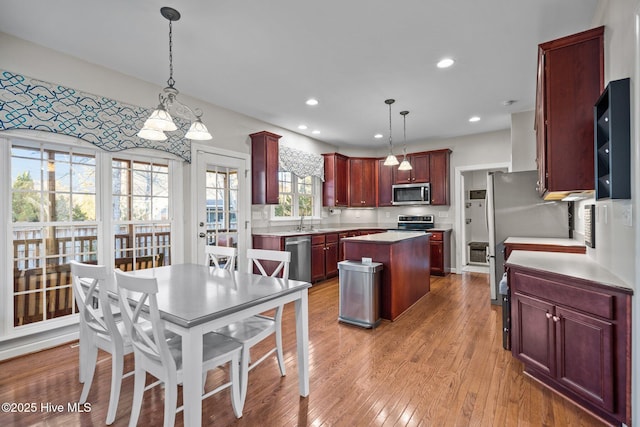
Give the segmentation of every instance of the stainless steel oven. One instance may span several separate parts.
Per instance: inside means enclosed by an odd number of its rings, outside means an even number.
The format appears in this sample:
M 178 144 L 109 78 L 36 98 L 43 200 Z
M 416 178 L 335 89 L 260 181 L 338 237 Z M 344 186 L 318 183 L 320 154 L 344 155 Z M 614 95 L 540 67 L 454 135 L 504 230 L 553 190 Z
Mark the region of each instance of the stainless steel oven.
M 434 228 L 434 215 L 429 214 L 427 215 L 399 215 L 398 217 L 397 230 L 412 231 L 427 231 L 430 229 Z

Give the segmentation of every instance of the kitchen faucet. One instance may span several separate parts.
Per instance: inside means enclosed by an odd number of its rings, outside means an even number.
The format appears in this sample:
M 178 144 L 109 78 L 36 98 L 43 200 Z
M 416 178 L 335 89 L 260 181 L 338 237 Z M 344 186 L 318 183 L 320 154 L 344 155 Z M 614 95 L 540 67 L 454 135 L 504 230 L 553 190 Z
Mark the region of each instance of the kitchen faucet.
M 304 215 L 300 215 L 300 223 L 298 229 L 298 231 L 303 231 L 304 229 L 303 223 L 304 217 Z

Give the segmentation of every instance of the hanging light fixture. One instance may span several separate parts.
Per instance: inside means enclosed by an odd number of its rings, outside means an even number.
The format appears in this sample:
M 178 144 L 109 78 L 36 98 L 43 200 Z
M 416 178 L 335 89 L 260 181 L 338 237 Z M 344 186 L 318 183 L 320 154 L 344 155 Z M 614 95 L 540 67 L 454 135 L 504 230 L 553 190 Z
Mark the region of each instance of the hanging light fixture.
M 396 101 L 393 99 L 388 99 L 384 101 L 389 107 L 389 153 L 385 160 L 383 164 L 386 166 L 394 166 L 399 164 L 399 163 L 395 155 L 393 155 L 392 148 L 392 139 L 391 116 L 391 105 Z
M 172 22 L 180 19 L 181 15 L 177 10 L 169 7 L 162 7 L 160 11 L 163 17 L 169 21 L 169 78 L 167 82 L 168 86 L 159 94 L 159 105 L 145 122 L 142 129 L 137 134 L 138 137 L 150 140 L 158 141 L 162 141 L 167 139 L 166 131 L 176 131 L 177 127 L 172 118 L 170 112 L 178 117 L 191 121 L 191 125 L 184 137 L 194 140 L 209 140 L 213 138 L 201 120 L 202 112 L 200 109 L 192 109 L 176 99 L 179 92 L 174 86 L 172 56 Z
M 412 170 L 412 167 L 410 163 L 407 159 L 406 150 L 407 149 L 406 142 L 406 117 L 409 113 L 409 111 L 402 111 L 399 113 L 403 116 L 404 132 L 404 142 L 403 155 L 403 159 L 398 168 L 398 170 L 404 170 L 402 171 Z

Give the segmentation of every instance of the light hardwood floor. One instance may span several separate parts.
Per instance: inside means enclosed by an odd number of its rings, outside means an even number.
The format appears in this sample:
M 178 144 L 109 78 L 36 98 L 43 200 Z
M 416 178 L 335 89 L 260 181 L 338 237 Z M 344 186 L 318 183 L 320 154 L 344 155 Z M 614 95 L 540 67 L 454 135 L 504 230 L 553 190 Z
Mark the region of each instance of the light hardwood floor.
M 490 305 L 487 274 L 465 273 L 432 279 L 431 292 L 394 322 L 383 321 L 374 331 L 338 323 L 338 283 L 336 279 L 313 286 L 309 296 L 310 375 L 310 397 L 299 398 L 293 306 L 286 306 L 283 323 L 287 376 L 280 377 L 275 358 L 262 364 L 251 372 L 243 418 L 235 419 L 227 390 L 204 401 L 203 424 L 222 426 L 393 426 L 599 426 L 606 425 L 575 405 L 522 375 L 522 365 L 502 348 L 500 307 Z M 85 413 L 69 413 L 66 408 L 80 396 L 81 385 L 78 381 L 78 350 L 75 342 L 56 348 L 0 363 L 0 402 L 36 403 L 39 409 L 34 413 L 0 413 L 0 426 L 87 426 L 104 424 L 108 403 L 110 367 L 109 355 L 101 352 L 93 387 L 89 395 L 92 411 Z M 139 425 L 162 425 L 163 389 L 157 387 L 145 393 Z M 124 380 L 115 425 L 126 426 L 128 422 L 134 381 L 131 377 Z M 63 413 L 40 411 L 40 405 L 48 402 L 64 405 Z M 222 370 L 208 374 L 207 387 L 212 388 L 226 373 Z M 133 360 L 130 355 L 126 360 L 125 372 L 132 368 Z M 182 414 L 177 414 L 177 425 L 183 425 Z

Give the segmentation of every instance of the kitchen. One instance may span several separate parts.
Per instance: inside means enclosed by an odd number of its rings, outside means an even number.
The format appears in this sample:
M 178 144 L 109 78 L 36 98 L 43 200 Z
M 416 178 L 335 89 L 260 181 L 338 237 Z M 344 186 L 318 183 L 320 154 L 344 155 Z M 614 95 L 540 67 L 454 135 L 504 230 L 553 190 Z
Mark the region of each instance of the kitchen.
M 457 207 L 465 202 L 459 191 L 459 175 L 472 168 L 482 169 L 509 164 L 514 171 L 535 169 L 535 150 L 532 126 L 534 113 L 530 111 L 512 114 L 509 129 L 443 139 L 433 142 L 424 142 L 408 151 L 425 151 L 446 148 L 451 150 L 450 178 L 451 188 L 451 204 L 426 208 L 412 207 L 399 209 L 394 207 L 371 209 L 341 209 L 340 213 L 333 214 L 327 209 L 321 209 L 316 225 L 325 228 L 346 224 L 373 224 L 395 229 L 398 214 L 418 215 L 435 214 L 437 226 L 443 225 L 454 229 L 451 245 L 452 269 L 460 273 L 461 251 L 465 250 L 455 230 L 459 229 L 463 215 Z M 146 105 L 158 94 L 156 86 L 47 49 L 3 33 L 0 37 L 3 53 L 2 68 L 29 76 L 132 102 L 138 105 Z M 588 250 L 588 255 L 605 267 L 615 272 L 628 283 L 637 283 L 637 227 L 625 225 L 625 212 L 638 212 L 637 184 L 630 201 L 600 201 L 596 203 L 600 220 L 596 229 L 598 246 Z M 204 117 L 213 120 L 216 143 L 220 148 L 217 153 L 236 155 L 239 149 L 246 162 L 249 157 L 248 135 L 265 129 L 283 136 L 281 144 L 320 154 L 336 151 L 334 146 L 318 142 L 295 132 L 280 129 L 212 105 L 207 105 Z M 635 5 L 602 3 L 589 28 L 606 25 L 605 49 L 607 56 L 605 71 L 606 81 L 630 76 L 635 81 L 637 74 L 630 52 L 637 52 L 635 40 L 631 40 L 634 25 Z M 240 221 L 251 221 L 254 228 L 269 227 L 269 207 L 253 206 Z M 186 221 L 180 225 L 186 233 L 198 234 L 196 214 L 185 205 Z M 633 341 L 633 395 L 638 396 L 638 359 L 637 342 Z M 195 258 L 195 244 L 183 242 L 180 252 L 183 259 Z M 386 144 L 380 144 L 379 148 L 367 154 L 373 156 L 386 156 Z M 634 329 L 638 328 L 638 302 L 634 299 Z M 351 156 L 363 155 L 362 150 L 344 149 L 342 153 Z M 577 215 L 575 230 L 584 230 L 583 218 Z M 186 172 L 184 182 L 195 182 L 195 172 Z M 296 220 L 278 223 L 283 227 L 295 227 Z M 90 75 L 106 76 L 102 82 L 97 82 Z M 397 125 L 395 135 L 397 141 L 402 141 Z M 384 114 L 383 97 L 379 97 L 380 108 Z M 408 128 L 411 132 L 412 112 L 408 118 Z M 3 247 L 0 253 L 5 259 L 7 249 Z M 248 242 L 239 242 L 239 248 L 248 246 Z M 637 164 L 635 152 L 632 158 L 632 166 Z M 199 102 L 190 100 L 189 104 L 198 106 Z M 56 342 L 50 333 L 46 338 Z M 633 409 L 636 415 L 638 409 L 636 404 Z

